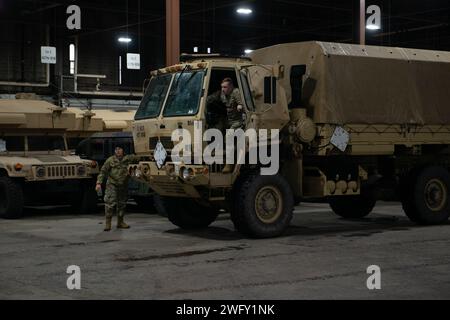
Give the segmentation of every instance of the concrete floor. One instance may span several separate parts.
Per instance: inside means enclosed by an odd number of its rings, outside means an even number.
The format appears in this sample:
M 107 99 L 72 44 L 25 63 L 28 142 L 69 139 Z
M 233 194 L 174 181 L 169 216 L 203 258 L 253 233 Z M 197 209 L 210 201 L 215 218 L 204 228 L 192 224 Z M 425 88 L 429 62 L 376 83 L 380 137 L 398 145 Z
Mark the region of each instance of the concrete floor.
M 380 203 L 368 218 L 349 221 L 335 216 L 325 204 L 305 204 L 297 208 L 292 224 L 285 236 L 266 240 L 249 240 L 236 233 L 226 215 L 222 216 L 207 229 L 195 232 L 180 231 L 164 218 L 153 214 L 140 213 L 131 204 L 127 222 L 133 227 L 129 230 L 115 230 L 109 233 L 102 232 L 103 219 L 101 214 L 80 216 L 69 215 L 66 208 L 30 209 L 22 220 L 0 220 L 0 299 L 349 299 L 450 299 L 450 225 L 422 227 L 414 225 L 407 220 L 398 204 Z M 69 265 L 78 265 L 81 269 L 81 290 L 68 290 L 66 286 L 67 275 L 66 270 Z M 366 286 L 367 275 L 366 270 L 369 265 L 378 265 L 381 269 L 381 290 L 368 290 Z

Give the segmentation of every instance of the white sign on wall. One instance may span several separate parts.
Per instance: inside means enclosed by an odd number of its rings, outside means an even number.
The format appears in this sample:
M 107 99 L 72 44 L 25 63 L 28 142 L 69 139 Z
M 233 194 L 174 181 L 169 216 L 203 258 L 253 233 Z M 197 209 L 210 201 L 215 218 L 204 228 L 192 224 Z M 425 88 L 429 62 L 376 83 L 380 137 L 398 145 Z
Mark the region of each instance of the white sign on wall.
M 139 70 L 140 68 L 140 54 L 127 53 L 127 69 L 132 69 Z
M 41 49 L 41 63 L 46 64 L 56 64 L 56 47 L 52 47 L 42 46 Z

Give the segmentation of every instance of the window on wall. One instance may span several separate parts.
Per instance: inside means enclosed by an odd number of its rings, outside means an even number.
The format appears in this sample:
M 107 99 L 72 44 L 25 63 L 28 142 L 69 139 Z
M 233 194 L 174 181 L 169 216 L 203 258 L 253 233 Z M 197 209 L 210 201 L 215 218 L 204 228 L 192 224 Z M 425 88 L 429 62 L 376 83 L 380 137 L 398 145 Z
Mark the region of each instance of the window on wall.
M 122 83 L 122 56 L 119 56 L 119 85 L 123 84 Z
M 74 44 L 70 44 L 69 47 L 69 53 L 70 69 L 70 73 L 72 76 L 75 72 L 75 46 Z

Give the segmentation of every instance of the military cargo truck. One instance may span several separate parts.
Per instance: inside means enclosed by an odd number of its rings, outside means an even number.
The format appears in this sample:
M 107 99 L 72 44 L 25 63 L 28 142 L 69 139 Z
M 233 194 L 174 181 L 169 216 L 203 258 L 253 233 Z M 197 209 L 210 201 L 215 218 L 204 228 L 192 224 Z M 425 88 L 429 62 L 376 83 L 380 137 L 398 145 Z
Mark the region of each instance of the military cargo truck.
M 86 213 L 95 210 L 97 203 L 94 188 L 98 167 L 95 161 L 81 159 L 79 156 L 70 155 L 67 144 L 66 131 L 74 126 L 75 114 L 47 102 L 36 100 L 0 100 L 0 216 L 4 218 L 21 218 L 24 205 L 59 204 L 71 204 L 74 210 L 80 213 Z
M 450 214 L 450 108 L 450 52 L 316 42 L 304 42 L 278 45 L 254 51 L 249 58 L 208 55 L 183 56 L 181 64 L 154 71 L 146 92 L 135 118 L 133 129 L 136 154 L 148 157 L 138 165 L 130 167 L 130 173 L 145 181 L 161 196 L 159 205 L 174 224 L 182 228 L 196 228 L 208 226 L 222 209 L 229 210 L 236 230 L 253 237 L 273 237 L 282 234 L 291 221 L 294 205 L 300 201 L 327 201 L 334 212 L 343 218 L 362 218 L 370 213 L 378 200 L 400 200 L 409 219 L 420 224 L 446 223 Z M 223 174 L 220 164 L 174 162 L 170 155 L 179 143 L 170 139 L 174 130 L 186 130 L 194 136 L 196 130 L 208 128 L 206 98 L 220 87 L 220 80 L 226 77 L 231 78 L 239 89 L 244 106 L 245 128 L 280 130 L 278 139 L 280 168 L 275 175 L 262 175 L 260 169 L 266 165 L 235 164 L 233 173 Z M 194 143 L 183 148 L 195 150 Z

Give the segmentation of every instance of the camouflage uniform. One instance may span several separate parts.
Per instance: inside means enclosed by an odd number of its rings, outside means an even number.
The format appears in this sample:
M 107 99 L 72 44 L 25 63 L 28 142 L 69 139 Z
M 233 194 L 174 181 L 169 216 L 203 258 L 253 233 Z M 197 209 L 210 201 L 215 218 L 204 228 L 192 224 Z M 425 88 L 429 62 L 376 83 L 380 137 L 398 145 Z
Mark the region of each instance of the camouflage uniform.
M 224 125 L 225 121 L 221 122 L 220 121 L 216 124 L 209 127 L 214 127 L 218 129 L 223 133 L 227 129 L 232 129 L 236 130 L 244 127 L 242 115 L 243 117 L 243 111 L 238 111 L 236 106 L 240 105 L 243 106 L 243 105 L 239 89 L 234 88 L 230 95 L 225 95 L 221 90 L 211 95 L 207 99 L 207 107 L 208 105 L 207 114 L 212 111 L 210 106 L 215 106 L 214 111 L 216 114 L 220 115 L 221 110 L 217 108 L 218 102 L 221 102 L 226 109 L 226 126 Z M 233 171 L 234 165 L 230 164 L 225 164 L 222 173 L 230 173 Z
M 97 179 L 97 183 L 102 183 L 106 177 L 107 181 L 104 199 L 105 203 L 105 215 L 107 220 L 112 218 L 115 211 L 117 211 L 118 221 L 122 222 L 125 212 L 128 193 L 128 181 L 129 177 L 128 172 L 128 165 L 139 161 L 139 157 L 131 155 L 127 155 L 120 159 L 114 155 L 108 158 L 102 167 Z
M 230 95 L 226 96 L 222 92 L 220 97 L 222 102 L 226 106 L 228 127 L 230 129 L 238 129 L 243 127 L 242 111 L 237 110 L 238 105 L 244 106 L 243 105 L 239 89 L 235 88 Z
M 212 94 L 207 98 L 207 114 L 210 120 L 209 127 L 214 127 L 218 129 L 223 132 L 227 129 L 237 129 L 243 127 L 242 112 L 237 110 L 238 105 L 244 106 L 243 105 L 239 89 L 235 88 L 230 95 L 226 95 L 219 91 Z M 225 110 L 220 107 L 225 106 Z

